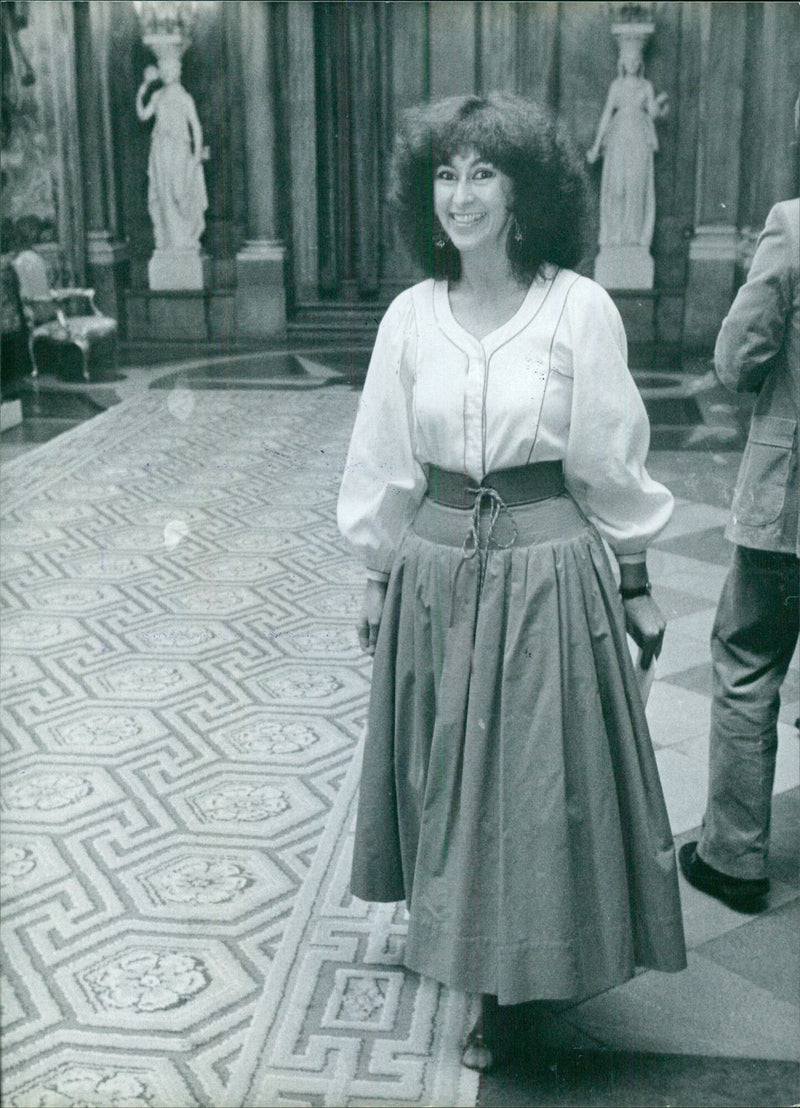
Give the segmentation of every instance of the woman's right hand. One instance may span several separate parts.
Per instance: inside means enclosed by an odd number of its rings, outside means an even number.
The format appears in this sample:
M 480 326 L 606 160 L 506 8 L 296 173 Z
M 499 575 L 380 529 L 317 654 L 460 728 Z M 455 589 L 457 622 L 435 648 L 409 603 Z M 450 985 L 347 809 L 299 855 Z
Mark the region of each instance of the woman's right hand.
M 370 655 L 374 655 L 383 608 L 386 594 L 387 582 L 368 579 L 365 591 L 360 618 L 357 627 L 358 638 L 361 649 Z

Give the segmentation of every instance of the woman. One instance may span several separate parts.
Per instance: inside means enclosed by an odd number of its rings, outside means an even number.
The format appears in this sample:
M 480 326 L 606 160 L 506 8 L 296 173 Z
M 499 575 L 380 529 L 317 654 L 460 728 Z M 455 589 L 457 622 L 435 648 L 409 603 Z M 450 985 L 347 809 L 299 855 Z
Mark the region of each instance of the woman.
M 531 103 L 504 94 L 450 99 L 408 112 L 394 148 L 392 196 L 400 232 L 432 277 L 402 293 L 390 306 L 380 326 L 354 429 L 339 500 L 339 527 L 366 563 L 368 580 L 358 637 L 375 658 L 352 876 L 352 893 L 366 900 L 406 900 L 410 916 L 405 962 L 410 968 L 455 988 L 483 994 L 483 1017 L 467 1040 L 463 1062 L 483 1070 L 497 1060 L 509 1015 L 523 1002 L 580 998 L 627 980 L 638 964 L 676 971 L 686 965 L 673 846 L 642 704 L 626 644 L 626 623 L 648 662 L 660 651 L 665 622 L 649 591 L 644 548 L 671 517 L 672 496 L 644 470 L 650 427 L 627 366 L 624 327 L 607 293 L 571 269 L 580 258 L 587 194 L 584 173 L 565 140 Z M 620 565 L 622 603 L 600 537 L 607 539 Z

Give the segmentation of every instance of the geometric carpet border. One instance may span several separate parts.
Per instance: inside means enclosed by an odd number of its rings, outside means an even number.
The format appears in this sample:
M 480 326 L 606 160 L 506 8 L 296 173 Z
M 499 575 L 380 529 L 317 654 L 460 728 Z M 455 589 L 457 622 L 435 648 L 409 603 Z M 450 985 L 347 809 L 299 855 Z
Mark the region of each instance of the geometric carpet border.
M 401 906 L 358 903 L 348 893 L 354 818 L 363 747 L 363 736 L 326 822 L 326 826 L 265 985 L 242 1050 L 233 1069 L 228 1090 L 232 1103 L 250 1108 L 307 1103 L 305 1096 L 325 1106 L 448 1106 L 470 1108 L 477 1103 L 479 1076 L 460 1065 L 460 1048 L 476 1014 L 475 1000 L 402 969 L 402 954 L 407 918 Z M 329 998 L 325 1011 L 313 1003 L 313 984 L 309 978 L 309 963 L 318 961 L 317 976 L 347 982 Z M 391 984 L 410 993 L 407 1037 L 398 1036 L 393 1012 L 383 1021 L 393 1000 Z M 358 933 L 362 943 L 332 942 Z M 361 1041 L 369 1059 L 357 1058 Z

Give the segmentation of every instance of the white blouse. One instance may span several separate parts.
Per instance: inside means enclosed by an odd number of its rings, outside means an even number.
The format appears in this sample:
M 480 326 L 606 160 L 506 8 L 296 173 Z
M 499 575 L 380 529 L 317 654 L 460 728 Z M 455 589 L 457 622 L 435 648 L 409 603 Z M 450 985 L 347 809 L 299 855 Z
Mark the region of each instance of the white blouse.
M 401 536 L 426 493 L 426 464 L 468 474 L 475 482 L 491 471 L 547 460 L 563 459 L 567 488 L 621 560 L 635 560 L 669 521 L 674 503 L 670 492 L 647 474 L 645 463 L 649 445 L 649 424 L 644 405 L 628 368 L 626 335 L 619 313 L 605 290 L 589 279 L 562 268 L 534 280 L 522 304 L 510 320 L 480 340 L 465 330 L 452 315 L 446 281 L 428 279 L 401 293 L 388 308 L 378 332 L 356 418 L 338 502 L 338 522 L 342 534 L 366 564 L 369 577 L 387 577 Z

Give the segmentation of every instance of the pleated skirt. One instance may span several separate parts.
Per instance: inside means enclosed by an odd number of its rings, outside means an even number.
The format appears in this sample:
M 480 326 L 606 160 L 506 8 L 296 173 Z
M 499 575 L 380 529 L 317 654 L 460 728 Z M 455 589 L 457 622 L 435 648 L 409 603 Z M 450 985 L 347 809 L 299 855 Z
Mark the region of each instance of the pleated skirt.
M 366 901 L 407 901 L 409 924 L 405 960 L 409 968 L 458 990 L 496 995 L 501 1004 L 586 997 L 630 979 L 637 965 L 675 972 L 686 962 L 673 842 L 645 715 L 627 645 L 622 607 L 601 539 L 568 494 L 502 511 L 487 545 L 488 515 L 481 517 L 479 552 L 468 558 L 462 548 L 471 513 L 425 500 L 402 541 L 390 577 L 375 656 L 352 871 L 352 892 Z

